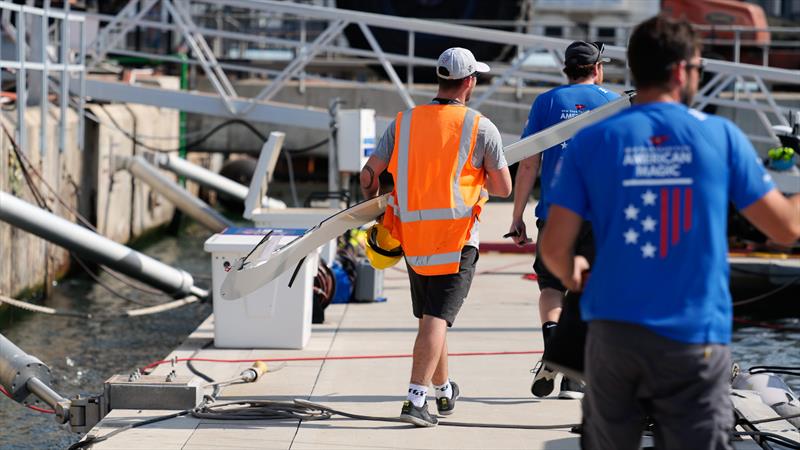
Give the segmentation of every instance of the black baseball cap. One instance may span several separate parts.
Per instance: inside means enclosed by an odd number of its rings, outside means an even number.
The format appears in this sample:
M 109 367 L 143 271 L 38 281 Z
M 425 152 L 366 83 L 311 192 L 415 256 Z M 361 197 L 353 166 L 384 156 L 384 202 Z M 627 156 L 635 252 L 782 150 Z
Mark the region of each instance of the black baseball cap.
M 565 66 L 579 66 L 595 64 L 602 62 L 607 63 L 610 59 L 602 56 L 604 49 L 604 44 L 601 42 L 595 42 L 575 41 L 566 48 L 565 55 Z

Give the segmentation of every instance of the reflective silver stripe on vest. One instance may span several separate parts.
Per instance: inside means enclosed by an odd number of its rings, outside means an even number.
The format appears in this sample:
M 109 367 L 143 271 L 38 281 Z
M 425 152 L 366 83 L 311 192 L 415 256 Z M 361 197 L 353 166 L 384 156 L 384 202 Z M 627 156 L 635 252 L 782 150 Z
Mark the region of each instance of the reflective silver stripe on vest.
M 468 207 L 464 204 L 464 200 L 461 193 L 459 180 L 470 153 L 471 149 L 472 136 L 472 132 L 475 122 L 479 116 L 473 109 L 468 109 L 463 122 L 459 144 L 458 158 L 456 175 L 453 180 L 453 184 L 452 189 L 453 193 L 454 209 L 460 212 L 468 209 L 471 214 L 472 206 Z
M 455 263 L 460 263 L 461 251 L 437 254 L 425 256 L 405 256 L 411 266 L 431 266 Z
M 453 180 L 452 190 L 454 208 L 437 208 L 412 211 L 408 211 L 408 170 L 411 114 L 413 110 L 408 110 L 401 115 L 400 122 L 400 134 L 397 147 L 398 151 L 398 178 L 396 182 L 397 206 L 395 214 L 401 222 L 407 223 L 420 221 L 435 220 L 461 219 L 470 217 L 473 213 L 473 206 L 466 205 L 460 190 L 460 176 L 470 155 L 472 139 L 472 132 L 475 122 L 480 117 L 473 109 L 467 109 L 462 126 L 459 143 L 456 175 Z
M 397 204 L 396 216 L 400 217 L 402 212 L 407 211 L 408 207 L 408 192 L 407 187 L 409 154 L 410 132 L 411 121 L 413 110 L 412 108 L 402 113 L 400 120 L 400 133 L 397 146 L 398 152 L 398 180 L 395 180 L 397 188 L 395 189 Z
M 473 213 L 473 208 L 471 207 L 459 209 L 457 208 L 450 208 L 428 209 L 424 210 L 399 212 L 398 216 L 402 222 L 407 223 L 420 221 L 439 220 L 447 220 L 469 218 Z

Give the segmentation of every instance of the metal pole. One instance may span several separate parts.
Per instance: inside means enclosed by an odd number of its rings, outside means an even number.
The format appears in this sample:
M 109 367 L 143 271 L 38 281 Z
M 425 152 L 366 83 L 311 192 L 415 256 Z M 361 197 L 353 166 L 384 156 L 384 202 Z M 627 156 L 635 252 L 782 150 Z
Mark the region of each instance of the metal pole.
M 67 69 L 69 62 L 69 23 L 70 1 L 65 1 L 63 7 L 64 17 L 61 22 L 61 37 L 60 41 L 61 45 L 60 50 L 61 57 L 60 57 L 63 68 L 61 75 L 60 98 L 59 150 L 62 154 L 65 148 L 66 136 L 67 113 L 69 93 L 68 89 L 69 83 L 69 73 Z
M 233 223 L 202 201 L 191 194 L 161 173 L 140 156 L 119 158 L 121 165 L 133 175 L 148 184 L 154 190 L 168 199 L 179 209 L 213 232 L 220 232 L 228 227 L 232 227 Z
M 338 174 L 337 148 L 338 114 L 340 98 L 334 98 L 330 100 L 329 110 L 331 115 L 330 124 L 328 163 L 328 190 L 332 193 L 338 190 L 339 183 Z M 337 209 L 341 207 L 340 201 L 333 198 L 330 201 L 330 207 Z
M 734 62 L 738 64 L 739 62 L 740 64 L 741 43 L 740 41 L 741 33 L 739 29 L 735 29 L 734 32 Z
M 299 51 L 304 55 L 307 50 L 306 46 L 307 40 L 307 34 L 306 23 L 305 19 L 301 18 L 300 21 L 300 44 Z M 299 92 L 304 95 L 306 91 L 306 86 L 305 82 L 306 78 L 306 72 L 304 67 L 299 76 Z
M 186 159 L 187 155 L 186 141 L 187 123 L 188 121 L 186 112 L 182 110 L 179 113 L 179 157 L 185 159 Z M 185 52 L 180 53 L 180 57 L 183 61 L 181 64 L 180 87 L 182 91 L 189 91 L 189 70 L 187 60 L 188 58 Z M 179 181 L 182 186 L 185 186 L 185 180 L 181 179 Z
M 203 185 L 211 188 L 218 192 L 243 200 L 246 198 L 248 191 L 247 187 L 225 177 L 173 155 L 163 154 L 152 155 L 154 162 L 160 167 L 171 171 L 179 175 Z
M 85 118 L 86 76 L 86 44 L 85 21 L 81 21 L 79 29 L 79 38 L 80 44 L 79 64 L 82 69 L 79 73 L 79 87 L 78 130 L 78 146 L 80 151 L 84 150 L 85 139 Z
M 17 133 L 18 131 L 17 141 L 22 151 L 27 153 L 27 138 L 25 117 L 27 98 L 27 94 L 26 79 L 27 75 L 26 70 L 26 48 L 25 13 L 22 11 L 17 11 L 17 44 L 18 58 L 20 65 L 17 75 L 16 92 L 17 90 Z
M 48 23 L 50 0 L 45 0 L 44 5 L 44 9 L 41 16 L 40 45 L 40 60 L 42 64 L 40 96 L 40 154 L 43 159 L 47 152 L 47 142 L 48 100 L 48 57 L 47 53 L 48 33 Z
M 88 259 L 107 266 L 124 274 L 142 281 L 178 298 L 193 294 L 203 297 L 207 297 L 207 292 L 194 286 L 193 278 L 189 273 L 160 262 L 152 258 L 48 212 L 5 192 L 0 192 L 0 220 L 75 252 Z
M 0 383 L 14 400 L 21 403 L 32 394 L 40 399 L 53 408 L 60 423 L 65 423 L 68 419 L 69 401 L 53 390 L 49 385 L 51 379 L 50 370 L 41 360 L 25 352 L 0 333 Z
M 415 31 L 409 31 L 408 38 L 408 53 L 409 61 L 407 65 L 407 85 L 409 90 L 413 89 L 413 84 L 414 80 L 413 75 L 413 71 L 414 67 L 412 62 L 414 57 L 415 49 Z
M 397 88 L 399 94 L 408 108 L 412 108 L 416 106 L 413 100 L 402 83 L 390 62 L 386 58 L 386 56 L 376 39 L 365 23 L 357 23 L 364 36 L 373 50 L 377 55 L 386 73 Z
M 63 397 L 37 377 L 32 377 L 27 380 L 26 386 L 30 392 L 50 406 L 55 410 L 59 410 L 59 406 L 69 402 Z

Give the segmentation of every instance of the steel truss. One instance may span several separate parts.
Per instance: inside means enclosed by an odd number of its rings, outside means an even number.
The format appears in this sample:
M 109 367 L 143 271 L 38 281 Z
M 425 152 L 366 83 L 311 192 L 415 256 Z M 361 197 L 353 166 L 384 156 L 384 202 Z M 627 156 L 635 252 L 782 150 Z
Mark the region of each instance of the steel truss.
M 137 28 L 175 32 L 185 41 L 191 52 L 188 63 L 201 67 L 213 86 L 217 99 L 225 108 L 217 107 L 207 113 L 269 121 L 277 105 L 270 101 L 289 81 L 299 80 L 301 85 L 307 79 L 324 80 L 333 84 L 395 90 L 409 108 L 415 104 L 413 96 L 429 96 L 434 93 L 417 88 L 413 82 L 413 67 L 435 67 L 435 60 L 416 56 L 414 52 L 415 36 L 420 33 L 461 38 L 468 36 L 471 40 L 515 46 L 517 54 L 510 63 L 493 63 L 493 79 L 490 85 L 474 99 L 471 106 L 491 105 L 524 110 L 530 108 L 527 103 L 508 101 L 493 98 L 502 86 L 528 82 L 559 84 L 565 81 L 556 66 L 549 70 L 525 64 L 534 52 L 545 52 L 559 62 L 568 40 L 419 19 L 402 18 L 362 12 L 272 0 L 131 0 L 117 16 L 86 14 L 86 20 L 102 20 L 110 23 L 90 46 L 91 65 L 99 64 L 105 55 L 127 55 L 174 62 L 185 62 L 179 57 L 132 50 L 124 46 L 124 35 Z M 696 100 L 698 107 L 715 105 L 754 112 L 763 126 L 763 132 L 749 137 L 758 142 L 776 142 L 771 124 L 786 124 L 786 114 L 789 108 L 772 94 L 770 86 L 778 85 L 800 86 L 800 71 L 781 69 L 706 59 L 706 71 L 713 74 L 711 81 L 704 86 Z M 272 32 L 250 33 L 220 28 L 214 29 L 198 25 L 197 17 L 208 11 L 220 11 L 220 8 L 233 8 L 257 18 L 297 21 L 300 27 L 298 35 L 287 36 Z M 213 51 L 207 40 L 238 42 L 242 47 L 253 46 L 275 49 L 288 49 L 293 56 L 282 69 L 267 69 L 218 61 L 226 56 L 219 47 Z M 310 63 L 331 60 L 352 61 L 354 57 L 363 64 L 380 63 L 392 84 L 355 81 L 314 73 Z M 271 82 L 253 98 L 245 98 L 236 93 L 226 73 L 233 71 L 260 74 Z M 407 54 L 386 53 L 371 32 L 376 27 L 406 32 L 409 42 Z M 341 37 L 347 25 L 356 25 L 370 46 L 370 50 L 350 48 Z M 209 101 L 208 94 L 187 94 L 186 100 L 197 105 L 185 105 L 180 109 L 196 111 L 206 107 Z M 619 61 L 626 61 L 625 47 L 607 45 L 605 54 Z M 143 91 L 139 102 L 174 107 L 174 100 L 167 105 L 149 91 Z M 98 93 L 90 86 L 90 95 L 107 100 L 121 100 L 108 93 L 118 90 L 105 86 Z M 145 20 L 145 13 L 160 3 L 162 7 L 161 20 Z M 309 41 L 306 27 L 309 23 L 322 24 L 325 28 Z M 407 67 L 406 80 L 401 80 L 395 69 L 398 65 Z M 626 84 L 610 86 L 620 91 L 631 87 Z M 315 118 L 324 111 L 311 109 Z M 312 128 L 319 126 L 316 119 Z
M 27 106 L 37 100 L 41 111 L 39 149 L 43 156 L 47 151 L 47 127 L 50 92 L 55 94 L 60 110 L 59 119 L 58 150 L 63 153 L 66 141 L 67 110 L 70 98 L 70 90 L 77 95 L 79 149 L 83 149 L 85 92 L 85 34 L 84 17 L 70 11 L 70 2 L 65 1 L 62 9 L 51 9 L 47 0 L 42 9 L 0 1 L 0 13 L 4 17 L 0 26 L 0 49 L 4 35 L 12 37 L 17 52 L 12 58 L 0 55 L 0 86 L 2 82 L 3 70 L 15 73 L 17 121 L 16 126 L 16 141 L 24 153 L 28 150 L 25 114 Z M 71 47 L 71 31 L 78 30 L 78 43 Z M 52 54 L 48 49 L 52 45 L 56 51 Z M 33 97 L 29 95 L 29 89 L 36 93 Z

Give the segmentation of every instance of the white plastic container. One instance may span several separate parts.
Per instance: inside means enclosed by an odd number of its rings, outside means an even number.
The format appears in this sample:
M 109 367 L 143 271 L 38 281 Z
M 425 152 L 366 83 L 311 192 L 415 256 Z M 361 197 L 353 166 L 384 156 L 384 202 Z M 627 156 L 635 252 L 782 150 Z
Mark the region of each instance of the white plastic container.
M 271 229 L 263 228 L 229 228 L 222 233 L 213 235 L 205 242 L 204 249 L 211 253 L 215 346 L 226 348 L 263 348 L 302 349 L 307 343 L 311 333 L 313 280 L 317 273 L 318 263 L 317 255 L 310 255 L 303 263 L 296 276 L 292 288 L 287 287 L 293 271 L 288 271 L 273 281 L 247 296 L 234 300 L 221 299 L 219 291 L 226 274 L 224 267 L 226 262 L 234 264 L 236 260 L 248 254 Z M 302 235 L 305 230 L 297 229 L 274 229 L 270 244 L 277 241 L 277 245 L 284 245 Z M 265 255 L 252 255 L 249 260 L 253 263 L 264 259 Z M 266 245 L 264 253 L 272 253 L 272 245 Z

